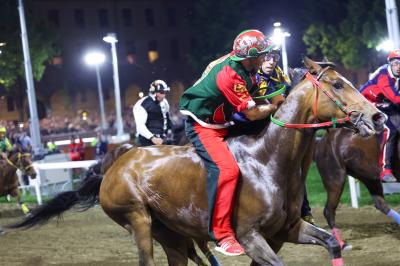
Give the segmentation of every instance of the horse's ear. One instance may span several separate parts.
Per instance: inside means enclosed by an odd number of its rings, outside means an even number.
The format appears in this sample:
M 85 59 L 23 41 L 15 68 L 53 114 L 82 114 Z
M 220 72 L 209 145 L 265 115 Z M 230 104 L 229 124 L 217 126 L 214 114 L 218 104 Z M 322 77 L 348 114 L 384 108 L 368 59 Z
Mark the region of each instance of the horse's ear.
M 322 69 L 320 65 L 319 65 L 315 62 L 306 56 L 303 56 L 303 62 L 304 64 L 307 68 L 311 74 L 319 74 Z

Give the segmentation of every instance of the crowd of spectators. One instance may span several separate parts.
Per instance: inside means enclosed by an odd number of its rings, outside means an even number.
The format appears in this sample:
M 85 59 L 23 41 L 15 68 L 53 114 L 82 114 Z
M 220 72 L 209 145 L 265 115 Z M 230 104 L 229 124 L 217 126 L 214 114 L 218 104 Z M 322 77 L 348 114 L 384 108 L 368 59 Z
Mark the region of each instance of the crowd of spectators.
M 100 127 L 100 115 L 96 113 L 81 112 L 75 116 L 52 116 L 40 120 L 40 133 L 46 143 L 50 141 L 50 150 L 53 140 L 69 138 L 72 136 L 81 135 L 91 135 L 95 136 L 98 132 L 102 131 Z M 7 130 L 7 137 L 14 142 L 29 134 L 29 122 L 7 121 L 0 121 L 0 126 L 5 126 Z M 134 118 L 132 114 L 132 108 L 128 107 L 123 110 L 122 116 L 123 120 L 124 131 L 129 134 L 134 138 L 136 132 Z M 173 124 L 173 131 L 183 131 L 183 118 L 178 111 L 171 108 L 170 116 Z M 107 126 L 107 131 L 102 133 L 109 135 L 115 134 L 116 126 L 115 119 L 115 112 L 109 112 L 106 118 Z

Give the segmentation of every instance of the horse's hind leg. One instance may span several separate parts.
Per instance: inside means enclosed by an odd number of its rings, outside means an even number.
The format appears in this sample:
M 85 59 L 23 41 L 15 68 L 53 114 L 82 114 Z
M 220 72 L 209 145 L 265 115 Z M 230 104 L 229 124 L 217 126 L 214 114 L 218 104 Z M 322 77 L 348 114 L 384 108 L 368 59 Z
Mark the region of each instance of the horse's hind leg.
M 167 256 L 168 261 L 168 265 L 173 266 L 180 266 L 188 264 L 188 243 L 187 238 L 178 234 L 174 232 L 169 229 L 159 221 L 153 219 L 152 230 L 152 235 L 160 244 L 163 248 Z M 193 240 L 189 239 L 192 243 L 193 246 Z
M 151 226 L 152 220 L 150 215 L 147 209 L 144 206 L 138 207 L 136 205 L 134 210 L 128 213 L 124 214 L 128 223 L 125 223 L 123 226 L 130 232 L 134 239 L 138 248 L 139 256 L 139 266 L 155 266 L 153 255 L 153 244 L 151 230 Z M 112 215 L 109 216 L 113 219 Z

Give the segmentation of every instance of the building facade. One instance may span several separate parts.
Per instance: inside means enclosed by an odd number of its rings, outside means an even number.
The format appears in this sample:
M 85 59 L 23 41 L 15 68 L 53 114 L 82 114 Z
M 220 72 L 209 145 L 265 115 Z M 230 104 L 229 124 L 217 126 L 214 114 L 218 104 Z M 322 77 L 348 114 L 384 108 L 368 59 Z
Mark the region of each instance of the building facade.
M 191 1 L 175 0 L 33 0 L 33 15 L 51 24 L 58 35 L 58 43 L 61 53 L 52 60 L 52 64 L 48 66 L 41 82 L 35 85 L 38 99 L 39 116 L 74 114 L 85 108 L 88 112 L 98 112 L 98 102 L 96 76 L 94 68 L 86 65 L 83 60 L 84 55 L 89 51 L 96 50 L 103 52 L 106 56 L 106 61 L 100 68 L 106 106 L 106 112 L 114 112 L 114 103 L 112 71 L 110 45 L 101 39 L 110 32 L 116 33 L 118 41 L 117 48 L 122 103 L 127 107 L 132 106 L 137 99 L 140 91 L 147 93 L 148 86 L 154 79 L 162 79 L 173 85 L 171 94 L 174 101 L 179 98 L 176 94 L 180 94 L 184 88 L 192 82 L 194 78 L 191 68 L 187 63 L 186 56 L 196 43 L 195 36 L 191 36 L 190 28 L 187 23 L 193 14 L 193 9 Z M 18 120 L 18 114 L 11 95 L 0 98 L 0 120 Z M 28 113 L 27 104 L 25 100 L 24 112 Z M 52 95 L 47 95 L 50 90 Z

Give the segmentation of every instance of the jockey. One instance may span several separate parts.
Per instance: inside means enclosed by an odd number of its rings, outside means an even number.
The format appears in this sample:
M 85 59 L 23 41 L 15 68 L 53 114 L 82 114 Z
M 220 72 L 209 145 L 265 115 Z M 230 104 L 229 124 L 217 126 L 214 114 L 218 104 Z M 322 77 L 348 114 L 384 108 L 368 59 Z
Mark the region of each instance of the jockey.
M 169 86 L 162 80 L 155 80 L 150 84 L 149 95 L 139 100 L 133 107 L 133 114 L 135 119 L 137 134 L 138 132 L 140 146 L 145 146 L 166 144 L 165 142 L 167 135 L 171 129 L 171 122 L 169 112 L 169 103 L 165 97 L 165 93 L 170 91 Z
M 380 67 L 374 72 L 370 78 L 359 90 L 368 100 L 374 103 L 379 110 L 385 113 L 388 117 L 381 142 L 382 146 L 381 154 L 379 158 L 381 170 L 380 176 L 381 182 L 397 182 L 392 171 L 393 154 L 395 151 L 398 136 L 398 132 L 400 129 L 400 84 L 400 49 L 397 49 L 390 52 L 387 58 L 388 63 Z
M 284 85 L 285 91 L 271 98 L 271 103 L 278 105 L 285 100 L 283 93 L 288 92 L 291 88 L 291 82 L 289 78 L 282 70 L 277 64 L 280 58 L 280 50 L 276 48 L 266 55 L 265 60 L 261 66 L 256 75 L 257 82 L 259 87 L 259 93 L 261 96 L 270 94 L 281 89 Z M 311 208 L 308 201 L 306 187 L 304 189 L 304 196 L 302 205 L 301 210 L 301 216 L 303 220 L 314 225 L 315 223 L 314 219 L 311 212 Z
M 232 123 L 233 118 L 252 121 L 266 118 L 277 108 L 274 104 L 257 106 L 250 95 L 258 90 L 255 75 L 264 60 L 266 54 L 270 52 L 273 46 L 271 41 L 258 30 L 248 30 L 239 34 L 234 41 L 232 52 L 210 63 L 195 84 L 184 92 L 180 101 L 181 113 L 188 116 L 185 126 L 187 136 L 194 146 L 198 154 L 202 159 L 208 171 L 207 180 L 208 206 L 208 227 L 211 238 L 217 242 L 216 250 L 226 255 L 232 256 L 244 254 L 244 250 L 237 240 L 231 225 L 231 217 L 236 187 L 239 175 L 239 167 L 225 141 L 228 132 L 228 128 Z
M 7 131 L 5 127 L 0 126 L 0 153 L 2 158 L 4 159 L 8 157 L 8 153 L 12 150 L 12 146 L 11 143 L 7 137 L 6 138 L 6 133 Z

